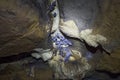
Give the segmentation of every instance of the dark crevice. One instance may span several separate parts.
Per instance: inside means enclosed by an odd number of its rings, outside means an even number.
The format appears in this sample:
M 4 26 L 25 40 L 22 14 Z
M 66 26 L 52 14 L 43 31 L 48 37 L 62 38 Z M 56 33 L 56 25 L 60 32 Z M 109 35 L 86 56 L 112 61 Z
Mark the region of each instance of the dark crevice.
M 89 51 L 92 53 L 96 53 L 98 49 L 102 54 L 104 52 L 109 55 L 110 55 L 110 52 L 105 49 L 99 42 L 97 47 L 94 47 L 87 44 L 85 40 L 83 40 L 83 42 L 88 50 Z
M 15 55 L 4 57 L 0 57 L 0 64 L 4 63 L 8 63 L 21 60 L 22 59 L 29 57 L 31 57 L 31 55 L 32 51 L 30 52 L 24 52 L 17 55 Z
M 109 71 L 106 71 L 106 70 L 95 70 L 95 71 L 89 72 L 89 74 L 87 74 L 82 80 L 119 80 L 120 77 L 120 73 L 113 73 Z M 103 75 L 104 75 L 104 76 Z M 103 77 L 102 76 L 103 76 Z
M 100 73 L 104 73 L 108 75 L 110 75 L 108 76 L 112 78 L 116 78 L 120 77 L 120 73 L 113 73 L 109 71 L 101 70 L 95 70 L 95 71 Z
M 94 47 L 87 44 L 85 40 L 82 41 L 82 40 L 72 37 L 70 37 L 66 35 L 62 32 L 61 32 L 65 37 L 69 39 L 73 39 L 79 41 L 84 44 L 85 44 L 86 49 L 92 53 L 94 54 L 99 50 L 102 54 L 104 52 L 109 55 L 111 55 L 110 51 L 106 50 L 99 42 L 97 47 Z

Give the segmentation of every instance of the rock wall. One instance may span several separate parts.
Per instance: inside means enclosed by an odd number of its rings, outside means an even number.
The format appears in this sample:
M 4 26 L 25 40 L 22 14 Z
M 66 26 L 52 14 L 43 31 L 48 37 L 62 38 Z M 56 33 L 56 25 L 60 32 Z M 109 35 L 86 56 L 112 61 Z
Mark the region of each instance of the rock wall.
M 105 0 L 106 2 L 101 8 L 101 10 L 99 14 L 100 16 L 97 17 L 94 27 L 94 33 L 99 33 L 107 37 L 108 41 L 107 39 L 108 43 L 105 45 L 104 46 L 111 51 L 111 56 L 109 56 L 105 54 L 104 54 L 102 58 L 101 56 L 100 62 L 97 66 L 97 68 L 95 69 L 108 71 L 114 73 L 120 73 L 120 62 L 119 64 L 120 58 L 120 39 L 119 41 L 120 35 L 120 28 L 119 30 L 120 26 L 120 9 L 119 11 L 120 7 L 120 1 L 112 0 Z
M 120 41 L 119 39 L 120 35 L 119 31 L 120 33 L 120 9 L 119 11 L 120 5 L 120 1 L 118 0 L 61 0 L 62 12 L 62 18 L 64 18 L 64 20 L 74 20 L 79 28 L 80 31 L 86 29 L 93 29 L 93 34 L 100 34 L 106 37 L 107 39 L 107 43 L 103 45 L 104 48 L 111 52 L 111 56 L 109 56 L 103 53 L 102 55 L 99 51 L 97 53 L 98 55 L 95 54 L 92 58 L 94 59 L 93 64 L 95 60 L 95 62 L 94 66 L 96 67 L 96 70 L 103 70 L 108 71 L 114 73 L 119 73 L 120 71 L 120 62 L 119 64 L 120 58 Z M 84 54 L 89 53 L 89 52 L 84 45 L 85 44 L 82 44 L 78 41 L 73 40 L 74 46 L 73 48 L 75 48 L 79 50 Z
M 118 0 L 62 0 L 58 3 L 61 5 L 60 8 L 62 12 L 61 16 L 66 20 L 75 20 L 76 23 L 79 28 L 80 31 L 84 29 L 91 28 L 92 28 L 94 32 L 93 34 L 100 34 L 106 37 L 108 41 L 105 45 L 103 45 L 105 48 L 111 51 L 111 55 L 109 56 L 105 54 L 101 54 L 98 50 L 99 55 L 93 56 L 93 63 L 95 70 L 102 71 L 103 73 L 106 71 L 113 74 L 118 74 L 119 77 L 120 69 L 120 39 L 119 41 L 120 33 L 120 26 L 120 9 L 119 11 L 120 5 L 120 1 Z M 12 55 L 16 55 L 23 52 L 28 52 L 37 47 L 42 47 L 47 46 L 46 39 L 47 32 L 46 31 L 46 24 L 48 19 L 46 14 L 45 13 L 46 17 L 43 16 L 46 11 L 47 10 L 43 11 L 46 7 L 43 5 L 42 0 L 0 0 L 0 57 L 10 56 Z M 88 51 L 84 45 L 78 41 L 75 40 L 71 40 L 75 43 L 74 44 L 73 48 L 77 49 L 81 51 L 81 53 L 88 53 Z M 105 79 L 102 75 L 97 77 L 102 77 Z M 40 4 L 42 5 L 40 7 L 39 3 Z
M 46 35 L 47 21 L 46 17 L 47 17 L 45 13 L 46 13 L 46 8 L 45 1 L 35 0 L 40 2 L 36 2 L 33 0 L 0 0 L 0 57 L 10 56 L 11 55 L 15 55 L 24 52 L 28 52 L 32 50 L 34 48 L 42 46 L 46 44 Z M 40 8 L 42 9 L 39 9 Z

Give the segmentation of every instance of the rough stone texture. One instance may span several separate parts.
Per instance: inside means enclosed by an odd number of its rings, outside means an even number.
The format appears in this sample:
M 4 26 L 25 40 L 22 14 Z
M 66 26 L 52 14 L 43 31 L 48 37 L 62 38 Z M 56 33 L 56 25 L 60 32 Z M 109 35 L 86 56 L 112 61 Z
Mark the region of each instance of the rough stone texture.
M 95 22 L 95 18 L 98 12 L 98 4 L 97 3 L 101 1 L 98 0 L 60 0 L 64 2 L 61 2 L 61 3 L 63 7 L 63 16 L 65 17 L 62 17 L 66 20 L 74 20 L 78 27 L 80 31 L 84 29 L 89 28 L 92 24 L 94 20 Z
M 11 55 L 15 55 L 19 53 L 26 52 L 30 51 L 37 46 L 41 44 L 40 43 L 44 44 L 45 42 L 45 34 L 46 36 L 45 28 L 45 24 L 43 27 L 43 24 L 39 23 L 40 21 L 39 11 L 36 8 L 32 3 L 29 2 L 33 0 L 0 0 L 0 57 L 10 56 Z
M 39 61 L 35 61 L 34 59 L 30 58 L 26 58 L 18 61 L 5 64 L 0 64 L 0 80 L 53 80 L 52 77 L 53 79 L 52 74 L 53 76 L 52 71 L 50 68 L 49 68 L 47 64 L 43 64 L 43 62 Z M 34 72 L 35 73 L 31 74 L 35 76 L 30 76 L 31 73 L 29 72 L 32 70 L 30 70 L 33 66 L 34 68 Z M 2 69 L 1 67 L 2 65 Z
M 84 29 L 91 28 L 92 28 L 94 33 L 92 34 L 100 34 L 106 37 L 107 39 L 107 43 L 104 45 L 103 45 L 106 49 L 111 51 L 111 56 L 109 56 L 105 54 L 101 55 L 93 56 L 94 60 L 99 60 L 94 64 L 96 67 L 96 69 L 101 70 L 106 70 L 115 73 L 119 73 L 120 71 L 120 58 L 119 60 L 120 52 L 120 39 L 119 41 L 120 35 L 120 16 L 120 1 L 118 0 L 62 0 L 61 5 L 63 6 L 62 8 L 63 12 L 62 18 L 63 16 L 64 20 L 74 20 L 79 28 L 80 31 Z M 82 51 L 80 52 L 83 52 L 83 54 L 89 53 L 84 46 L 84 45 L 76 41 L 72 41 L 74 42 L 74 48 L 75 48 Z M 97 66 L 96 64 L 97 62 Z
M 111 56 L 105 55 L 101 58 L 99 64 L 97 64 L 96 69 L 96 70 L 107 71 L 111 73 L 120 73 L 120 48 L 118 49 L 117 49 L 111 53 Z
M 79 80 L 77 79 L 81 80 L 90 69 L 92 67 L 88 64 L 88 60 L 87 62 L 86 58 L 82 57 L 83 58 L 77 58 L 79 59 L 74 58 L 77 60 L 73 61 L 70 61 L 66 62 L 62 61 L 62 57 L 58 55 L 57 55 L 52 58 L 54 59 L 49 60 L 49 64 L 50 66 L 53 70 L 55 77 L 55 79 L 64 79 L 62 80 L 67 79 Z
M 59 4 L 62 4 L 64 16 L 65 20 L 75 20 L 76 23 L 80 30 L 80 31 L 84 29 L 91 28 L 94 30 L 94 34 L 98 33 L 104 36 L 108 39 L 108 43 L 104 46 L 105 48 L 110 50 L 111 52 L 111 56 L 106 55 L 106 54 L 95 56 L 93 56 L 94 60 L 98 60 L 97 64 L 95 65 L 95 69 L 97 70 L 104 71 L 108 71 L 111 73 L 120 73 L 120 39 L 119 41 L 120 35 L 120 9 L 120 0 L 60 0 L 63 2 Z M 27 5 L 32 3 L 25 4 L 18 2 L 21 0 L 0 0 L 0 57 L 14 55 L 22 52 L 26 52 L 36 47 L 36 44 L 41 43 L 42 47 L 44 43 L 41 42 L 45 39 L 45 37 L 43 31 L 44 30 L 41 24 L 39 24 L 39 14 L 33 6 L 34 5 L 28 6 L 30 5 Z M 5 74 L 5 72 L 0 74 L 1 79 L 0 80 L 7 78 L 8 80 L 13 80 L 13 78 L 11 79 L 11 75 L 15 77 L 14 72 L 19 72 L 17 73 L 21 75 L 16 79 L 23 78 L 25 78 L 21 76 L 26 76 L 22 72 L 22 71 L 17 68 L 12 66 L 11 68 L 12 68 L 13 75 L 11 74 L 12 75 L 9 74 L 6 78 L 6 76 L 9 72 L 8 68 L 11 70 L 9 66 L 3 70 L 7 70 Z M 73 48 L 77 49 L 84 53 L 88 52 L 82 43 L 75 41 L 74 39 L 74 44 Z M 105 79 L 101 79 L 103 80 L 110 80 L 107 78 L 102 77 L 106 76 L 102 74 L 103 76 L 99 76 Z M 14 71 L 13 68 L 14 68 L 18 69 L 17 71 Z M 100 56 L 99 61 L 97 58 Z M 20 79 L 22 80 L 26 80 L 26 78 L 24 79 Z M 27 1 L 29 0 L 25 0 L 23 1 Z M 96 79 L 92 79 L 90 80 L 94 80 Z M 117 79 L 112 79 L 115 80 Z
M 107 2 L 105 6 L 104 4 L 102 11 L 101 9 L 100 16 L 99 15 L 98 20 L 96 20 L 96 24 L 93 26 L 95 26 L 94 31 L 95 33 L 99 33 L 107 37 L 108 41 L 108 43 L 104 46 L 108 49 L 111 50 L 111 56 L 109 56 L 104 54 L 100 61 L 101 62 L 97 65 L 97 69 L 99 70 L 103 70 L 108 71 L 114 73 L 120 73 L 120 42 L 119 37 L 120 39 L 120 32 L 119 34 L 120 30 L 120 1 L 111 0 Z

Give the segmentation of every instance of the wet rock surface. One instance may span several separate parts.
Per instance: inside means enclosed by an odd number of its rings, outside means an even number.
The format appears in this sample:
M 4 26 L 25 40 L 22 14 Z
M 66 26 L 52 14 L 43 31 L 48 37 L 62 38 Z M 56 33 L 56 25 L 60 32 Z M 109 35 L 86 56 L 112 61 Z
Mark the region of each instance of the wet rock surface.
M 98 51 L 94 54 L 92 54 L 92 59 L 88 59 L 93 66 L 94 72 L 92 72 L 85 77 L 84 80 L 120 80 L 120 39 L 119 41 L 120 33 L 120 9 L 119 11 L 120 5 L 120 1 L 118 0 L 62 0 L 58 3 L 62 6 L 59 6 L 63 8 L 61 10 L 62 15 L 61 15 L 64 20 L 74 20 L 79 28 L 80 31 L 88 28 L 92 28 L 94 32 L 93 34 L 100 34 L 106 37 L 108 42 L 102 46 L 104 47 L 111 52 L 110 56 L 106 54 L 102 54 Z M 39 46 L 40 47 L 46 46 L 45 39 L 46 41 L 46 36 L 45 29 L 42 24 L 46 18 L 42 18 L 39 14 L 41 12 L 37 10 L 41 7 L 38 5 L 34 6 L 35 2 L 30 2 L 27 0 L 25 0 L 21 3 L 22 0 L 1 0 L 0 3 L 0 57 L 10 56 L 12 55 L 16 55 L 20 53 L 27 52 L 31 51 L 34 48 Z M 28 61 L 27 66 L 20 65 L 25 61 L 21 61 L 19 65 L 18 63 L 12 64 L 6 64 L 8 65 L 0 64 L 1 71 L 0 69 L 0 80 L 28 80 L 47 80 L 52 79 L 52 74 L 51 69 L 45 67 L 39 68 L 37 66 L 35 73 L 35 77 L 33 78 L 28 76 L 26 70 L 30 68 L 29 66 L 29 62 Z M 70 39 L 73 43 L 73 48 L 77 49 L 78 50 L 84 55 L 91 53 L 86 49 L 85 45 L 76 40 Z M 37 65 L 40 64 L 39 67 L 45 64 L 37 63 Z M 43 1 L 37 0 L 38 2 L 36 3 L 40 3 Z

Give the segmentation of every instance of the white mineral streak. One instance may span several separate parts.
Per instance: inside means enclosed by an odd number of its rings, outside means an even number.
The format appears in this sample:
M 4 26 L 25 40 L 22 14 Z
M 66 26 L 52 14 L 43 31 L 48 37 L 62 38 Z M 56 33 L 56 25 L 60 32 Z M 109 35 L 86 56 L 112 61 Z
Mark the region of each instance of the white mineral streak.
M 52 58 L 52 56 L 53 52 L 51 51 L 47 52 L 46 52 L 42 54 L 41 53 L 41 58 L 45 61 L 46 61 Z
M 31 56 L 37 59 L 41 58 L 41 55 L 38 53 L 32 53 Z
M 58 7 L 57 0 L 56 1 L 56 5 L 55 9 L 52 13 L 52 14 L 55 13 L 57 14 L 57 16 L 53 18 L 53 23 L 51 32 L 55 32 L 50 36 L 55 37 L 58 32 L 60 36 L 61 35 L 63 34 L 61 33 L 60 30 L 65 34 L 68 36 L 72 37 L 79 38 L 79 30 L 77 26 L 73 20 L 71 20 L 64 22 L 61 20 L 61 25 L 59 24 L 60 20 L 59 11 Z M 73 53 L 78 53 L 73 55 L 76 55 L 80 58 L 81 57 L 81 53 L 79 52 L 75 52 L 75 50 L 73 50 Z M 71 56 L 69 60 L 72 61 L 76 60 L 76 58 L 75 60 L 76 56 Z M 56 43 L 53 43 L 53 47 L 55 48 L 58 47 L 54 44 Z M 64 45 L 63 45 L 63 47 L 68 47 Z M 53 3 L 55 0 L 52 0 Z
M 73 20 L 70 20 L 65 22 L 61 21 L 60 30 L 66 35 L 70 37 L 79 38 L 79 30 L 77 26 Z
M 93 30 L 91 29 L 82 30 L 80 33 L 79 30 L 77 26 L 73 20 L 71 20 L 64 22 L 62 19 L 61 21 L 60 30 L 66 35 L 70 37 L 78 38 L 79 39 L 83 41 L 84 40 L 85 40 L 87 44 L 91 46 L 96 47 L 97 47 L 99 42 L 101 44 L 107 41 L 107 39 L 103 36 L 98 34 L 94 35 L 92 33 Z
M 60 16 L 59 16 L 59 9 L 58 8 L 57 0 L 51 0 L 51 4 L 52 2 L 56 1 L 56 6 L 55 9 L 52 11 L 52 14 L 56 13 L 57 14 L 56 17 L 53 17 L 53 25 L 52 25 L 52 29 L 51 32 L 54 32 L 54 34 L 51 35 L 52 37 L 55 37 L 58 32 L 61 35 L 62 35 L 61 32 L 59 31 L 59 20 L 60 20 Z M 44 61 L 49 60 L 52 56 L 53 53 L 51 51 L 48 50 L 46 51 L 46 50 L 43 50 L 39 48 L 33 49 L 39 53 L 32 53 L 31 56 L 35 57 L 36 58 L 39 59 L 39 58 L 42 58 Z M 56 45 L 53 43 L 53 46 L 56 47 Z M 55 31 L 55 32 L 54 31 Z M 44 51 L 45 51 L 45 52 Z
M 85 38 L 92 33 L 93 30 L 91 29 L 84 29 L 86 30 L 82 30 L 79 35 L 81 36 L 79 37 L 84 39 Z
M 57 53 L 55 56 L 54 54 L 52 59 L 48 61 L 49 65 L 52 67 L 55 72 L 54 71 L 55 75 L 55 78 L 58 79 L 64 79 L 69 78 L 73 79 L 74 77 L 78 75 L 82 77 L 81 78 L 83 77 L 86 72 L 90 69 L 90 65 L 81 57 L 81 53 L 79 51 L 73 50 L 72 51 L 72 55 L 69 59 L 69 61 L 76 61 L 74 60 L 80 61 L 76 64 L 68 63 L 66 64 L 64 61 L 64 57 L 63 57 L 59 55 L 59 51 L 55 52 Z M 51 35 L 51 37 L 55 37 L 56 35 L 57 34 L 62 35 L 62 32 L 61 34 L 60 30 L 65 34 L 68 36 L 72 37 L 79 38 L 79 30 L 74 21 L 70 20 L 71 21 L 64 22 L 64 24 L 59 27 L 60 18 L 59 13 L 58 4 L 55 5 L 57 5 L 55 9 L 52 13 L 56 12 L 55 13 L 57 14 L 57 16 L 53 18 L 53 23 L 51 32 L 55 32 Z M 53 43 L 53 46 L 56 47 L 55 43 Z M 52 2 L 56 1 L 54 0 L 50 1 Z M 82 63 L 82 67 L 81 65 Z
M 98 34 L 94 35 L 92 33 L 93 30 L 91 29 L 87 29 L 80 32 L 80 39 L 85 40 L 87 44 L 91 46 L 96 47 L 99 45 L 98 43 L 102 44 L 108 40 L 103 36 Z
M 49 58 L 50 60 L 53 54 L 52 50 L 51 52 L 50 49 L 45 50 L 40 48 L 35 48 L 37 49 L 33 49 L 39 53 L 32 53 L 31 56 L 37 59 L 41 58 L 45 61 L 49 60 Z
M 56 36 L 57 33 L 58 33 L 62 35 L 61 32 L 59 30 L 60 15 L 59 15 L 58 3 L 57 3 L 57 0 L 52 0 L 52 2 L 56 1 L 56 6 L 55 9 L 53 10 L 52 14 L 56 13 L 56 17 L 53 18 L 53 25 L 52 25 L 52 29 L 51 32 L 54 32 L 54 34 L 51 35 L 53 37 Z M 55 31 L 55 32 L 54 31 Z
M 102 43 L 102 42 L 106 42 L 107 40 L 104 36 L 97 34 L 96 35 L 96 41 Z

